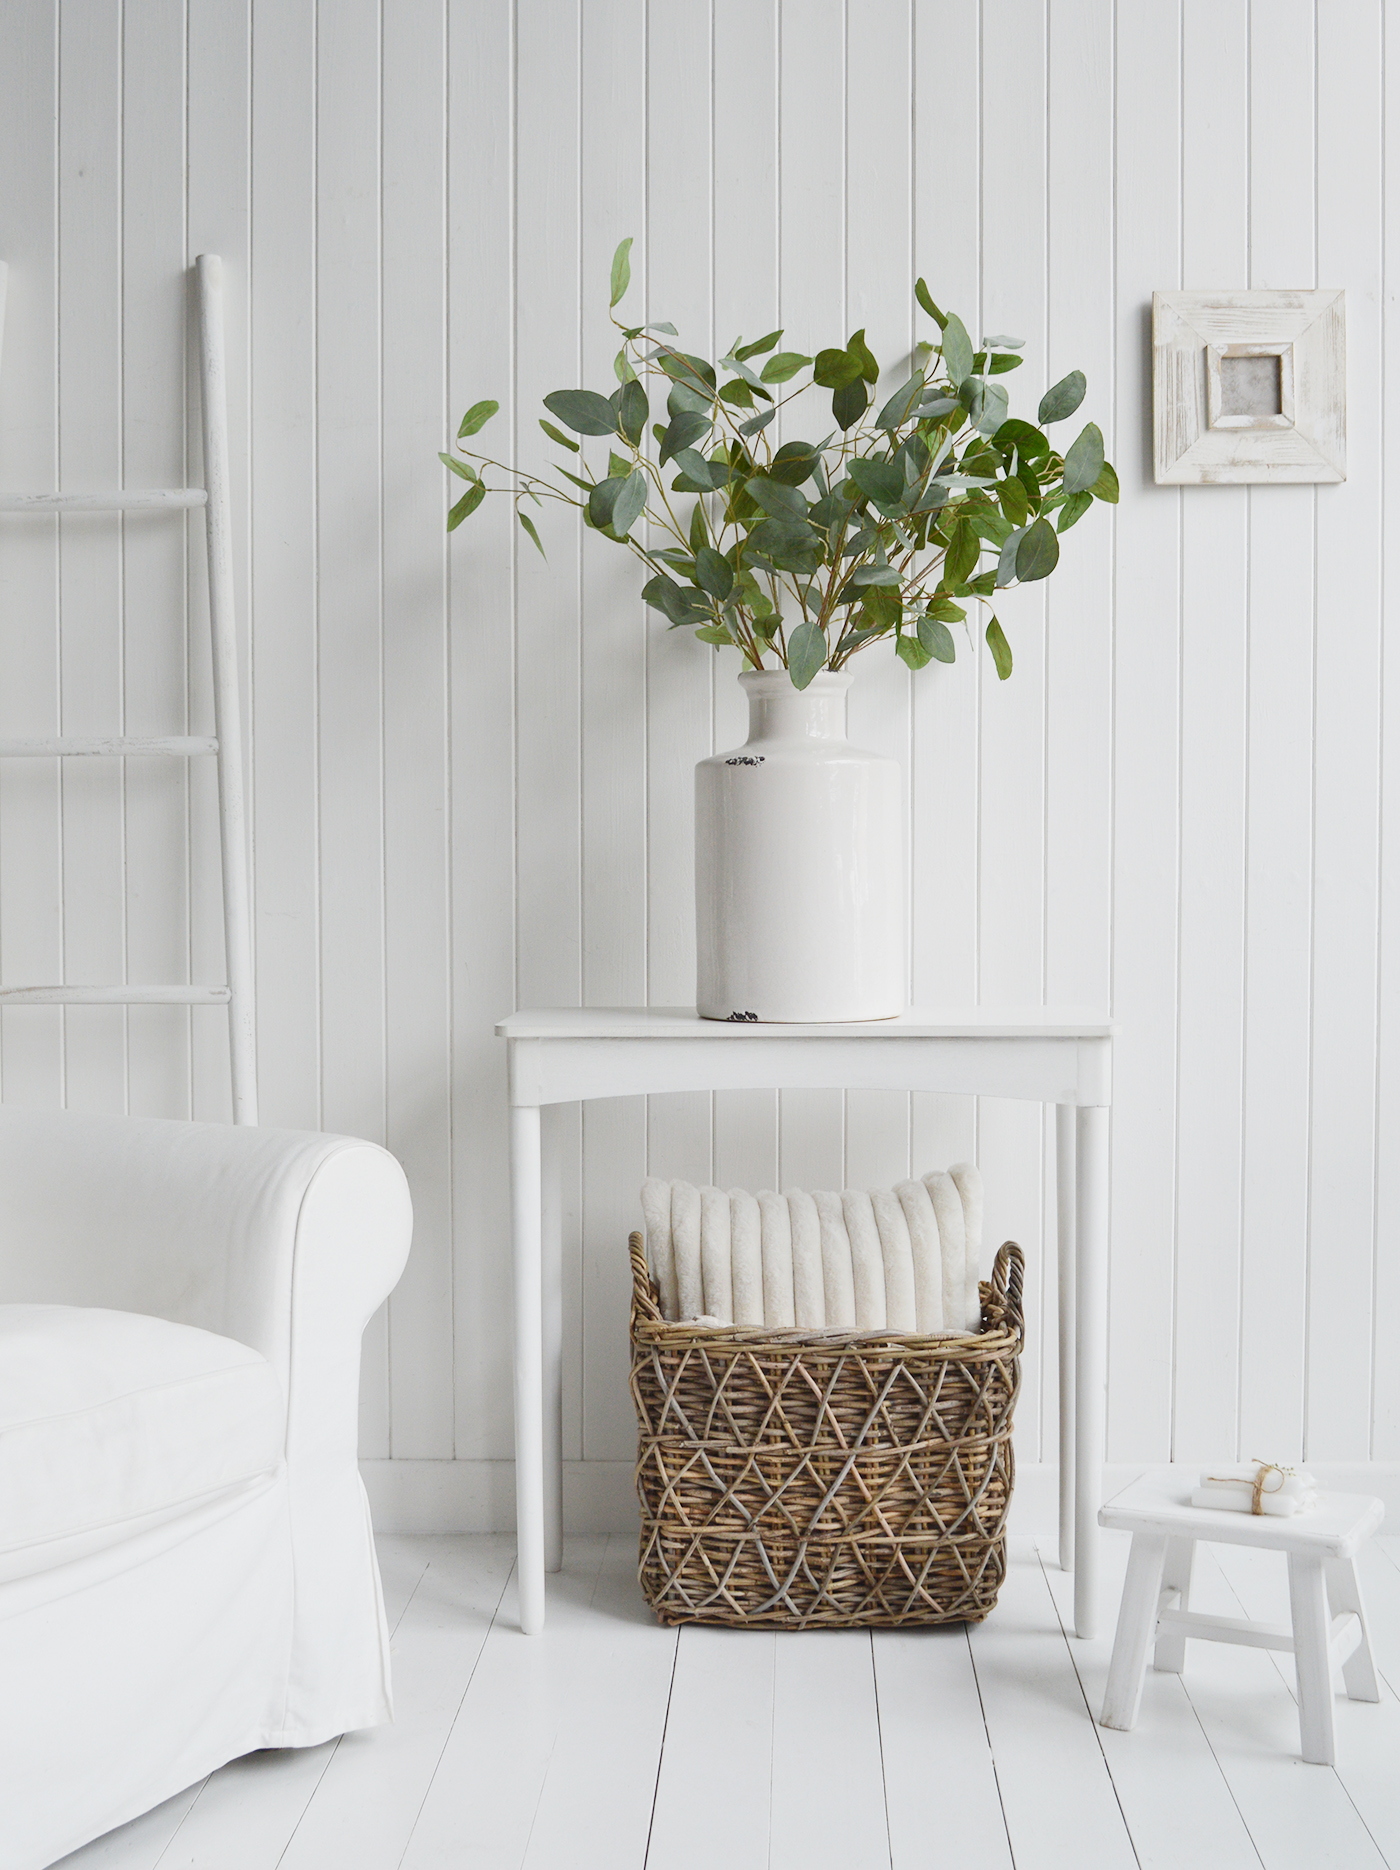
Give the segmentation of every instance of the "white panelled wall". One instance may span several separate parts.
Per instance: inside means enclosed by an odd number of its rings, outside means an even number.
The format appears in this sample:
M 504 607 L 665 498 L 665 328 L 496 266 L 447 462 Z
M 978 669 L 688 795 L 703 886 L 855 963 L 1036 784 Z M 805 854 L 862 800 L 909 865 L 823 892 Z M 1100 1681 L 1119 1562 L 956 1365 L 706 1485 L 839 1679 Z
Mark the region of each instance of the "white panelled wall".
M 913 995 L 927 1004 L 1105 1003 L 1121 1023 L 1113 1126 L 1110 1459 L 1400 1461 L 1400 967 L 1400 653 L 1385 654 L 1386 563 L 1400 564 L 1386 473 L 1400 458 L 1400 319 L 1395 318 L 1400 22 L 1392 0 L 743 0 L 8 0 L 0 14 L 0 255 L 11 271 L 0 385 L 0 487 L 177 484 L 198 472 L 186 267 L 201 250 L 225 256 L 254 838 L 262 1120 L 382 1139 L 408 1166 L 418 1219 L 409 1271 L 368 1338 L 362 1437 L 379 1503 L 399 1525 L 509 1525 L 511 1444 L 503 1059 L 491 1025 L 515 1004 L 683 1003 L 692 998 L 692 765 L 744 735 L 734 666 L 644 611 L 632 562 L 550 510 L 545 565 L 496 501 L 447 541 L 441 449 L 469 401 L 502 400 L 485 441 L 537 463 L 544 392 L 612 379 L 606 277 L 616 241 L 635 235 L 629 315 L 672 319 L 697 351 L 780 325 L 808 353 L 862 326 L 893 372 L 915 336 L 914 274 L 979 330 L 1025 334 L 1012 410 L 1079 366 L 1124 490 L 1069 535 L 1060 572 L 1004 608 L 1017 670 L 999 685 L 984 652 L 914 676 L 880 652 L 859 659 L 851 732 L 907 762 L 912 794 Z M 1027 1245 L 1033 1317 L 1017 1451 L 1032 1467 L 1054 1449 L 1053 1134 L 1034 1108 L 884 1093 L 624 1099 L 562 1112 L 570 1511 L 596 1525 L 626 1512 L 633 1430 L 625 1373 L 626 1237 L 646 1171 L 749 1186 L 880 1184 L 976 1151 L 989 1185 L 989 1231 Z M 0 980 L 218 978 L 220 933 L 211 774 L 28 761 L 0 772 Z M 199 522 L 100 517 L 0 521 L 0 734 L 209 731 Z M 1153 488 L 1148 320 L 1153 289 L 1318 286 L 1348 293 L 1350 480 L 1340 487 Z M 220 1118 L 229 1106 L 220 1012 L 16 1007 L 0 1021 L 0 1093 L 6 1102 Z

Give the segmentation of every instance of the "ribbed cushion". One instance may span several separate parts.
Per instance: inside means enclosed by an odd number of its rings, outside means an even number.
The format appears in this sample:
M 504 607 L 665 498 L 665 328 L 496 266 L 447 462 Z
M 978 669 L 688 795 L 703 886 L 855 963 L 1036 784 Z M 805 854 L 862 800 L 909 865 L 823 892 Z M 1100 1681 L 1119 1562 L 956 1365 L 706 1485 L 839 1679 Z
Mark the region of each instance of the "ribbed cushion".
M 52 1305 L 0 1305 L 0 1553 L 97 1528 L 120 1529 L 121 1523 L 205 1497 L 277 1469 L 285 1438 L 285 1409 L 277 1377 L 268 1362 L 251 1348 L 203 1330 L 133 1313 Z

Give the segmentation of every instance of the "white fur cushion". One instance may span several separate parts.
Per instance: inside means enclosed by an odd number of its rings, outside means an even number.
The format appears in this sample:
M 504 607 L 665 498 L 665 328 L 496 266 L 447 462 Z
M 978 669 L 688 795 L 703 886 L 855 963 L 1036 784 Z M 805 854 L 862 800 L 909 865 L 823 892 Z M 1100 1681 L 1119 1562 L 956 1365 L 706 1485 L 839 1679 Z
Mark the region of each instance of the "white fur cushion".
M 650 1177 L 641 1189 L 649 1261 L 666 1318 L 746 1327 L 881 1330 L 928 1333 L 975 1331 L 980 1328 L 979 1265 L 982 1223 L 982 1184 L 974 1164 L 961 1164 L 885 1191 L 724 1191 Z

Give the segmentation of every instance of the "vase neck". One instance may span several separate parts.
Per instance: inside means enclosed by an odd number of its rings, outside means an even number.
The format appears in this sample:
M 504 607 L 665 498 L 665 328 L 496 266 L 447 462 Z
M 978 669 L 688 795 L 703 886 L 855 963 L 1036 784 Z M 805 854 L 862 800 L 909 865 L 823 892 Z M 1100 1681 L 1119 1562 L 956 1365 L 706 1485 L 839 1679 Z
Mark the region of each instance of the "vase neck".
M 794 688 L 786 670 L 748 672 L 739 677 L 749 702 L 749 741 L 810 738 L 842 741 L 846 736 L 846 697 L 852 678 L 846 673 L 820 672 L 803 691 Z

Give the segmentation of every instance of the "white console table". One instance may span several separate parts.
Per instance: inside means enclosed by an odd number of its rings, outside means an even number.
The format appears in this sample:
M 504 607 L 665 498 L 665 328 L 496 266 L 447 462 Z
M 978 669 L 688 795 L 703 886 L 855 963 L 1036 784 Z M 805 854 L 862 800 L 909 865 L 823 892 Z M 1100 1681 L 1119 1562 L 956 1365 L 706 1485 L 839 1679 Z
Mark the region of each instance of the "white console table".
M 706 1021 L 688 1009 L 551 1009 L 515 1012 L 495 1028 L 508 1046 L 514 1286 L 514 1375 L 520 1628 L 529 1635 L 543 1630 L 546 1572 L 562 1564 L 562 1326 L 559 1247 L 542 1214 L 541 1107 L 585 1099 L 661 1092 L 794 1087 L 897 1089 L 1024 1099 L 1057 1105 L 1057 1149 L 1060 1389 L 1060 1560 L 1075 1571 L 1075 1625 L 1081 1638 L 1097 1633 L 1098 1527 L 1105 1439 L 1108 1135 L 1113 1027 L 1103 1019 L 1045 1009 L 1021 1013 L 912 1011 L 895 1020 L 855 1025 L 795 1026 Z

